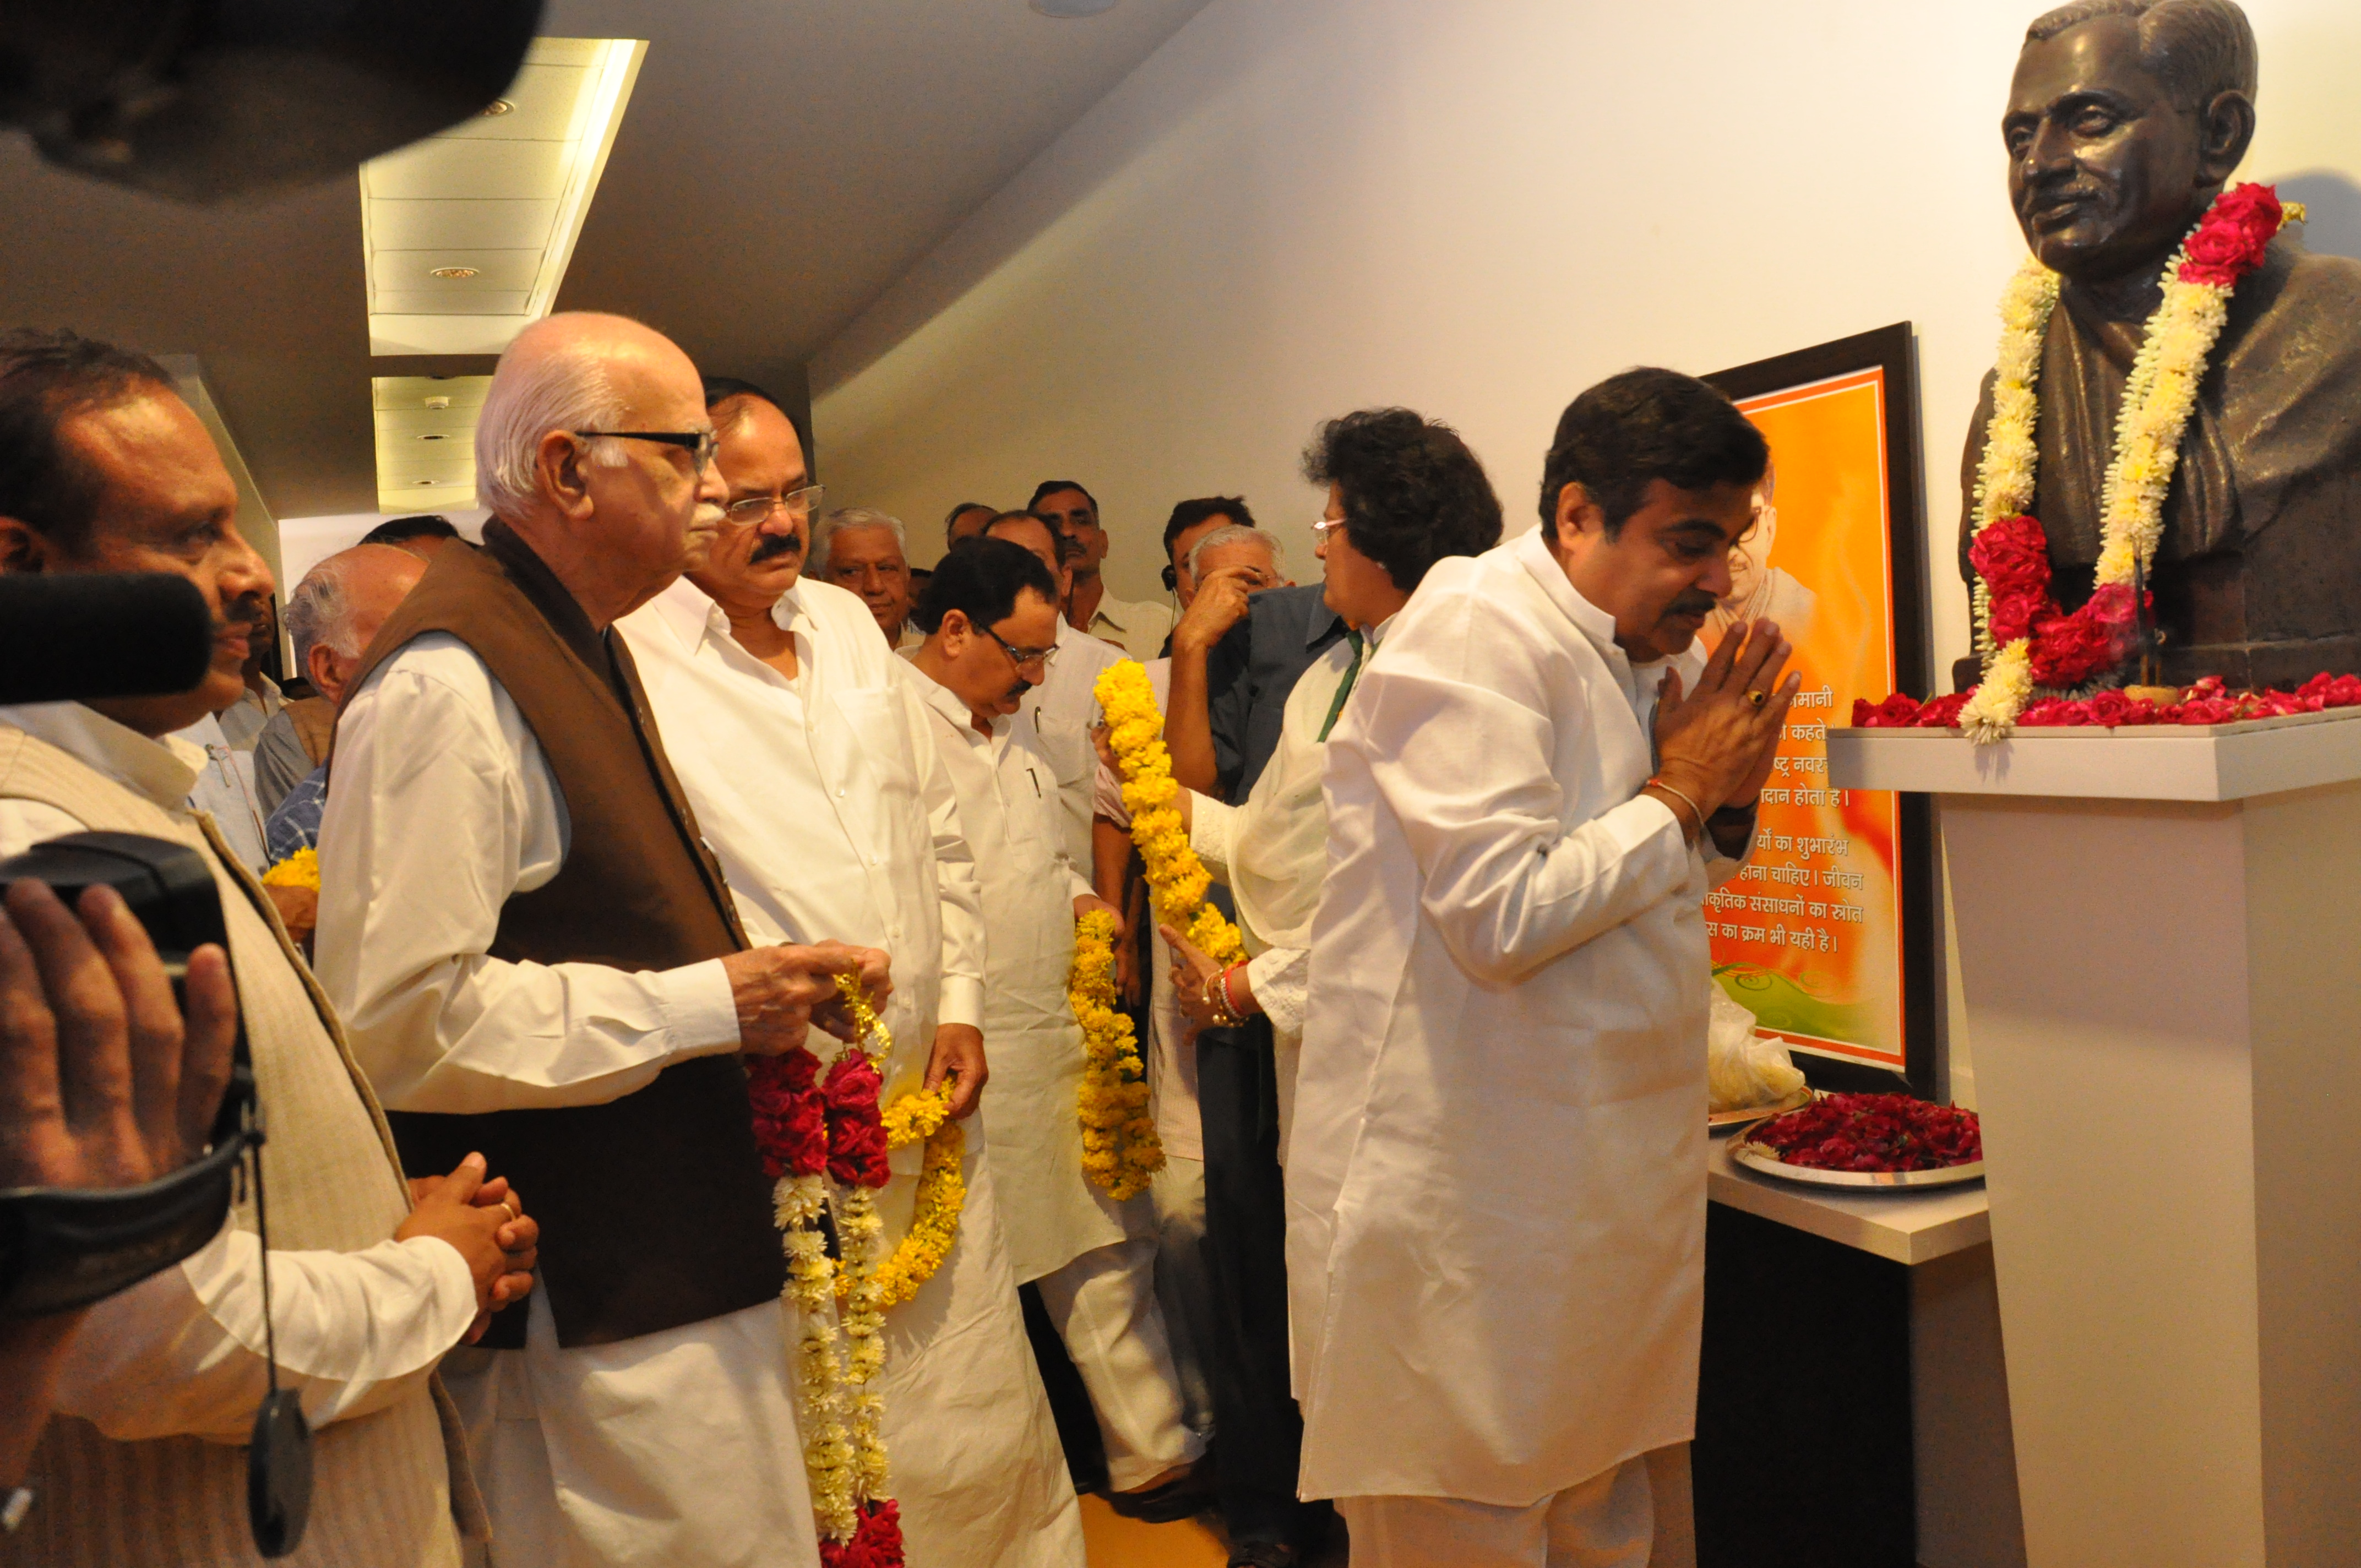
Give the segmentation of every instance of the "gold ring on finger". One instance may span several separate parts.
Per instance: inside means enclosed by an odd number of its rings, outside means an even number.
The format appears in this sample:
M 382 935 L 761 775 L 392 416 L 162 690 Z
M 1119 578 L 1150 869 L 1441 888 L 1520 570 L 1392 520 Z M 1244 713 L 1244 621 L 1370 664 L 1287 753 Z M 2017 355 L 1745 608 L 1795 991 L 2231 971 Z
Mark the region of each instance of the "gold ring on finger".
M 1765 704 L 1769 695 L 1765 690 L 1754 689 L 1746 693 L 1746 700 L 1754 707 L 1760 710 Z

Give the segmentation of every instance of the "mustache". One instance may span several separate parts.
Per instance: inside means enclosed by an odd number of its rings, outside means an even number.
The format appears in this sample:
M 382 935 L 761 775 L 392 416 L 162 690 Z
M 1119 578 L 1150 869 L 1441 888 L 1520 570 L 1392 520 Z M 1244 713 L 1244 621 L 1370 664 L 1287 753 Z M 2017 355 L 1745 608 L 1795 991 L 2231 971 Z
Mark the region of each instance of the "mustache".
M 1712 611 L 1721 602 L 1713 596 L 1699 591 L 1692 590 L 1682 593 L 1674 600 L 1665 612 L 1667 617 L 1686 615 L 1704 616 Z
M 1007 694 L 1007 700 L 1019 701 L 1034 688 L 1034 684 L 1020 677 L 1010 687 Z
M 758 564 L 786 554 L 800 554 L 805 547 L 800 534 L 766 536 L 758 542 L 750 555 L 750 563 Z
M 265 624 L 265 611 L 260 595 L 240 595 L 214 622 L 214 634 L 216 638 L 227 635 L 241 634 L 250 638 L 259 634 Z

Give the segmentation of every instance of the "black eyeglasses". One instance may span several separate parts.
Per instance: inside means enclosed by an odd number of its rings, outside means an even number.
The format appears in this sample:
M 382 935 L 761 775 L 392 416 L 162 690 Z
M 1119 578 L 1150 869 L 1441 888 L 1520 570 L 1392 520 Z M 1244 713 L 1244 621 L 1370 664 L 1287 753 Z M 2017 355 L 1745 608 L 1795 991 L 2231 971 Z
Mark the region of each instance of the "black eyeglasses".
M 653 442 L 675 446 L 690 453 L 696 463 L 697 471 L 701 475 L 711 466 L 718 447 L 718 435 L 714 431 L 688 432 L 655 432 L 578 430 L 570 433 L 577 437 L 587 439 L 629 439 Z
M 724 508 L 731 522 L 743 526 L 757 525 L 765 521 L 774 510 L 794 517 L 807 519 L 818 509 L 825 492 L 825 486 L 812 485 L 775 497 L 760 496 L 745 498 Z
M 1021 648 L 1010 643 L 989 626 L 980 626 L 982 630 L 1005 652 L 1015 664 L 1019 666 L 1037 662 L 1046 669 L 1059 652 L 1056 644 L 1041 649 Z

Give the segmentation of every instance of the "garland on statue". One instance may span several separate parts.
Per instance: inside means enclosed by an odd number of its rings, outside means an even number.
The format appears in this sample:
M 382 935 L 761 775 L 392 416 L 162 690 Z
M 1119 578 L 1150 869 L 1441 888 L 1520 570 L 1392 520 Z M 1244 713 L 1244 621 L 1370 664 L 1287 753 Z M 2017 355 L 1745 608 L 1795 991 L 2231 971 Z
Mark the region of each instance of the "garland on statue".
M 898 1568 L 905 1559 L 897 1507 L 888 1494 L 888 1459 L 882 1435 L 883 1398 L 869 1388 L 885 1364 L 883 1310 L 913 1292 L 938 1268 L 954 1238 L 963 1190 L 958 1172 L 964 1135 L 947 1117 L 950 1083 L 881 1110 L 882 1065 L 893 1047 L 890 1035 L 851 976 L 840 976 L 836 983 L 858 1030 L 858 1041 L 821 1071 L 818 1059 L 806 1047 L 749 1061 L 747 1071 L 756 1141 L 774 1189 L 774 1212 L 789 1268 L 784 1297 L 799 1309 L 801 1330 L 796 1354 L 799 1418 L 824 1568 Z M 883 1227 L 873 1197 L 890 1179 L 887 1150 L 922 1137 L 928 1141 L 927 1166 L 910 1233 L 890 1260 L 878 1261 Z M 833 1206 L 840 1261 L 829 1257 L 825 1221 Z M 832 1204 L 831 1179 L 843 1192 Z
M 2261 265 L 2279 228 L 2303 216 L 2301 205 L 2282 205 L 2270 187 L 2249 183 L 2220 194 L 2168 264 L 2161 279 L 2163 301 L 2149 320 L 2129 377 L 2101 498 L 2102 537 L 2093 593 L 2081 608 L 2066 613 L 2052 599 L 2046 533 L 2031 512 L 2036 492 L 2039 378 L 2046 330 L 2061 289 L 2059 276 L 2030 257 L 2004 292 L 1992 413 L 1979 466 L 1970 557 L 1978 576 L 1971 591 L 1976 652 L 1983 663 L 1982 680 L 1963 700 L 1919 710 L 1957 725 L 1980 745 L 2005 739 L 2040 691 L 2053 697 L 2116 675 L 2135 650 L 2145 578 L 2161 535 L 2163 509 L 2208 360 L 2227 320 L 2227 304 L 2237 283 Z
M 1069 997 L 1083 1038 L 1085 1065 L 1078 1097 L 1085 1175 L 1119 1201 L 1143 1190 L 1165 1160 L 1148 1105 L 1150 1096 L 1130 1018 L 1116 1007 L 1113 943 L 1117 924 L 1108 913 L 1094 910 L 1078 918 Z

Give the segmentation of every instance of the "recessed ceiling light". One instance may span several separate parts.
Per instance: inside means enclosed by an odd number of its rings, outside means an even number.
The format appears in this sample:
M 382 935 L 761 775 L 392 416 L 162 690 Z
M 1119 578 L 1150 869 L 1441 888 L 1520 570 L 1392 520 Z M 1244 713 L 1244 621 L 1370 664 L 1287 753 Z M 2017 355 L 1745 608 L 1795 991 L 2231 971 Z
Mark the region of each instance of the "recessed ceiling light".
M 437 442 L 448 440 L 447 434 L 442 433 L 423 433 L 417 435 L 418 440 L 431 442 Z
M 451 406 L 451 398 L 446 395 L 431 395 L 423 399 L 423 406 L 430 410 L 448 410 Z
M 498 117 L 513 112 L 515 105 L 506 99 L 496 99 L 479 111 L 480 117 Z
M 479 270 L 474 267 L 457 266 L 431 268 L 429 275 L 437 279 L 456 280 L 472 279 L 479 276 Z
M 1029 0 L 1032 8 L 1038 14 L 1056 18 L 1076 18 L 1100 15 L 1113 8 L 1117 0 Z

